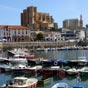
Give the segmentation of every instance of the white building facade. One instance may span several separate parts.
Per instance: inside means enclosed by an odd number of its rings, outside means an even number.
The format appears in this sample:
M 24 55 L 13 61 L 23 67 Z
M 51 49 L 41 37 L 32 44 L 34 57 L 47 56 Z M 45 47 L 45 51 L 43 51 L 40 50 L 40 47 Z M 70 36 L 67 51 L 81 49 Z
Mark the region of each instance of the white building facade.
M 79 33 L 79 40 L 84 40 L 85 38 L 85 31 L 84 30 L 80 30 Z
M 1 25 L 0 28 L 0 39 L 1 41 L 5 40 L 9 42 L 25 42 L 30 40 L 30 29 L 26 27 L 20 26 L 13 26 Z
M 46 32 L 44 33 L 45 39 L 45 40 L 52 41 L 56 41 L 57 42 L 61 40 L 62 40 L 61 33 L 57 32 Z

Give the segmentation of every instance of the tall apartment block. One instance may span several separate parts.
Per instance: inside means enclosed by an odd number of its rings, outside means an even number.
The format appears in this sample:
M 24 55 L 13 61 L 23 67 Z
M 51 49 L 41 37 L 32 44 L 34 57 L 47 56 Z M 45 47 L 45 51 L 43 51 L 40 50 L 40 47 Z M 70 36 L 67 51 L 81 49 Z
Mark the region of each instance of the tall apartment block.
M 63 21 L 63 28 L 70 29 L 76 29 L 83 28 L 83 24 L 82 15 L 80 15 L 80 19 L 67 19 Z
M 28 27 L 32 30 L 39 30 L 44 31 L 48 30 L 52 28 L 58 29 L 58 27 L 57 23 L 54 23 L 54 20 L 52 16 L 51 16 L 47 13 L 45 13 L 37 12 L 37 7 L 31 6 L 29 7 L 26 8 L 26 10 L 25 8 L 21 14 L 21 25 L 24 26 Z

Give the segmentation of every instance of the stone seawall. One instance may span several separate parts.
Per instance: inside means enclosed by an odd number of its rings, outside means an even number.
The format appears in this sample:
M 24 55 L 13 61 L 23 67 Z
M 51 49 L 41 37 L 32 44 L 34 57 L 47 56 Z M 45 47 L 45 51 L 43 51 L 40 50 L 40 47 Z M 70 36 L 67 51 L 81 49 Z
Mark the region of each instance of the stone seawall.
M 65 42 L 60 43 L 58 42 L 0 42 L 0 48 L 31 48 L 44 47 L 55 47 L 68 46 L 72 46 L 76 44 L 77 43 Z

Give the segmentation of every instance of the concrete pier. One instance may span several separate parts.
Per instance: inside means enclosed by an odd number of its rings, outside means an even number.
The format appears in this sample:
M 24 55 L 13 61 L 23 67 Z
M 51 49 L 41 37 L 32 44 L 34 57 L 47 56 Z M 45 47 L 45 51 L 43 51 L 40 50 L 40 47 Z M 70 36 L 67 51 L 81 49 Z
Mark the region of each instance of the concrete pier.
M 0 46 L 1 50 L 3 48 L 31 48 L 44 47 L 56 47 L 67 46 L 71 46 L 76 45 L 76 43 L 66 42 L 60 42 L 62 43 L 58 42 L 0 42 Z

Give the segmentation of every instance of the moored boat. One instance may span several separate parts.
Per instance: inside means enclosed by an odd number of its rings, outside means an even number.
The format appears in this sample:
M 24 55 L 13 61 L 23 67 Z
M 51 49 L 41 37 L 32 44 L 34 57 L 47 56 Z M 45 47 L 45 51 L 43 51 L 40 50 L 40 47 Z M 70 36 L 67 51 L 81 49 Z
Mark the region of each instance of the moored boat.
M 12 65 L 10 64 L 1 64 L 0 67 L 0 72 L 2 72 L 0 73 L 5 72 L 12 70 L 10 69 Z
M 78 73 L 77 80 L 76 84 L 77 82 L 77 84 L 72 86 L 71 88 L 84 88 L 84 85 L 83 87 L 81 83 L 80 85 L 81 80 L 80 75 L 80 73 Z
M 42 70 L 42 75 L 46 75 L 51 76 L 57 75 L 57 74 L 60 69 L 60 67 L 58 66 L 50 66 L 52 67 L 44 68 Z
M 9 56 L 10 55 L 11 55 L 16 58 L 20 58 L 33 59 L 34 58 L 34 54 L 31 52 L 30 52 L 26 49 L 14 49 L 10 51 L 8 51 Z
M 3 63 L 4 62 L 9 63 L 8 58 L 6 57 L 0 57 L 0 62 Z
M 31 78 L 21 77 L 17 77 L 13 79 L 14 80 L 9 82 L 5 85 L 2 85 L 0 88 L 36 88 L 37 86 L 38 79 L 36 78 Z
M 80 75 L 88 75 L 88 67 L 84 67 L 80 69 Z
M 71 68 L 65 71 L 68 73 L 66 74 L 71 75 L 75 75 L 79 72 L 79 68 L 78 70 L 75 68 Z
M 50 59 L 52 60 L 43 59 L 45 60 L 42 60 L 42 63 L 43 67 L 49 67 L 53 65 L 54 61 L 55 60 Z
M 42 87 L 50 84 L 51 80 L 52 79 L 46 76 L 43 76 L 39 78 L 38 81 L 38 87 Z
M 33 66 L 38 65 L 42 65 L 43 58 L 36 58 L 34 59 L 27 59 L 28 65 Z
M 0 58 L 0 62 L 2 63 L 5 62 L 3 63 L 8 63 L 15 64 L 13 63 L 18 64 L 27 64 L 27 62 L 28 62 L 26 58 L 22 58 L 10 57 L 9 58 L 7 57 L 3 58 Z
M 59 67 L 61 66 L 52 66 L 49 68 L 44 68 L 42 71 L 42 75 L 46 76 L 44 75 L 49 76 L 57 76 L 61 78 L 64 78 L 66 75 L 65 69 L 61 68 Z
M 76 85 L 71 88 L 84 88 L 84 87 L 80 85 Z
M 20 64 L 12 67 L 11 68 L 12 73 L 24 73 L 24 71 L 26 68 L 30 68 L 24 65 Z
M 88 59 L 87 61 L 86 57 L 82 56 L 81 57 L 77 57 L 79 58 L 75 60 L 71 60 L 67 61 L 69 66 L 72 67 L 79 67 L 80 65 L 80 67 L 84 66 L 88 66 Z
M 24 69 L 24 73 L 26 73 L 27 75 L 27 73 L 31 75 L 34 75 L 36 77 L 41 74 L 42 68 L 42 66 L 40 65 L 35 65 L 37 66 L 29 67 L 28 67 Z
M 57 83 L 50 88 L 69 88 L 67 83 Z
M 8 61 L 13 64 L 27 64 L 27 59 L 25 58 L 9 58 Z

